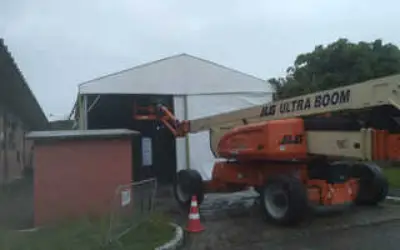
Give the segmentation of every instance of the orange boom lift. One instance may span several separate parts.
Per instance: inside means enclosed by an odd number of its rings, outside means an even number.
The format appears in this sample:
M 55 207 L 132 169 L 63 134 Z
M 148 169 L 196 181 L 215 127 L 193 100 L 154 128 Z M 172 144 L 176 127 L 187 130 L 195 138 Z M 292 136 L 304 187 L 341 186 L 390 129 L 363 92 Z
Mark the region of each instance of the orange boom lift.
M 163 105 L 135 108 L 134 119 L 160 120 L 178 137 L 204 130 L 210 130 L 211 149 L 216 157 L 225 159 L 214 164 L 211 181 L 203 181 L 199 172 L 193 169 L 180 170 L 177 175 L 174 191 L 178 203 L 184 206 L 189 206 L 192 195 L 197 195 L 199 204 L 203 201 L 205 192 L 233 192 L 253 187 L 260 195 L 263 211 L 271 221 L 284 225 L 291 225 L 302 221 L 311 206 L 331 206 L 340 204 L 353 203 L 357 205 L 376 205 L 386 198 L 388 190 L 388 182 L 376 162 L 400 160 L 400 74 L 348 86 L 306 95 L 200 119 L 185 121 L 180 121 Z

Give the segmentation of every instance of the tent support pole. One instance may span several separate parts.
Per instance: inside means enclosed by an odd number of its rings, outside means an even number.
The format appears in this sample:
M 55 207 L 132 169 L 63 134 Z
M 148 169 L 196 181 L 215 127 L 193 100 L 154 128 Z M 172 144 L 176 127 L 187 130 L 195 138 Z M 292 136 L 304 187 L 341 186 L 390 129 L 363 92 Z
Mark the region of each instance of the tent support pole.
M 84 102 L 84 129 L 87 130 L 88 128 L 88 99 L 87 95 L 84 95 L 83 104 Z
M 185 138 L 186 156 L 186 167 L 187 169 L 191 169 L 190 158 L 190 147 L 189 142 L 190 144 L 189 138 L 189 134 L 186 134 Z M 187 95 L 185 95 L 183 96 L 184 104 L 184 120 L 188 120 L 189 118 L 188 106 Z
M 87 105 L 88 101 L 87 99 L 87 95 L 80 95 L 78 98 L 79 117 L 79 129 L 84 130 L 85 130 L 88 128 L 87 113 Z
M 84 110 L 83 112 L 82 96 L 79 94 L 78 93 L 77 101 L 78 117 L 77 115 L 78 121 L 78 129 L 83 129 L 83 114 Z

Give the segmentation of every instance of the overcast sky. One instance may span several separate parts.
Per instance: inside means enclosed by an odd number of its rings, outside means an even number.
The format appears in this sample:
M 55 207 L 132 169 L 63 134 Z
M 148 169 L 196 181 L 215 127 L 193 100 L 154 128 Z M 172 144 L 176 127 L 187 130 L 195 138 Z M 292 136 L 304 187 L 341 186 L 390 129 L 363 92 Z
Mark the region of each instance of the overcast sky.
M 382 1 L 370 0 L 333 0 L 329 1 L 317 0 L 246 0 L 204 0 L 200 1 L 170 0 L 66 0 L 62 1 L 50 0 L 0 0 L 0 37 L 3 37 L 30 86 L 47 115 L 53 114 L 58 118 L 69 113 L 76 97 L 78 84 L 96 77 L 130 67 L 179 53 L 187 53 L 210 60 L 265 79 L 276 76 L 281 76 L 299 53 L 311 51 L 317 44 L 330 43 L 341 37 L 356 41 L 363 40 L 370 41 L 377 38 L 400 45 L 400 19 L 399 12 L 400 2 L 386 0 Z

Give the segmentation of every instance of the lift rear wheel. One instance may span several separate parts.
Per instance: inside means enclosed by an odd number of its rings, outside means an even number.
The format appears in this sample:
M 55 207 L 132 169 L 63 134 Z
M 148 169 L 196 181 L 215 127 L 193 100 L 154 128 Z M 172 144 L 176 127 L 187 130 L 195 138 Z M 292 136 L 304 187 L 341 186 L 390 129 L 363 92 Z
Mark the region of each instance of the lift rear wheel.
M 187 209 L 190 207 L 191 200 L 193 195 L 196 195 L 198 204 L 199 205 L 201 204 L 204 198 L 203 181 L 201 176 L 198 171 L 189 169 L 181 170 L 177 173 L 176 179 L 173 186 L 174 196 L 178 203 L 182 208 Z
M 351 168 L 351 177 L 359 179 L 359 189 L 356 197 L 354 201 L 355 205 L 376 205 L 381 202 L 385 200 L 388 193 L 388 182 L 382 171 L 382 169 L 377 165 L 373 163 L 356 163 Z
M 262 189 L 261 196 L 260 194 L 262 208 L 264 213 L 269 220 L 277 224 L 287 226 L 296 224 L 302 221 L 307 213 L 308 207 L 308 202 L 306 189 L 303 183 L 297 178 L 290 176 L 277 176 L 269 179 Z

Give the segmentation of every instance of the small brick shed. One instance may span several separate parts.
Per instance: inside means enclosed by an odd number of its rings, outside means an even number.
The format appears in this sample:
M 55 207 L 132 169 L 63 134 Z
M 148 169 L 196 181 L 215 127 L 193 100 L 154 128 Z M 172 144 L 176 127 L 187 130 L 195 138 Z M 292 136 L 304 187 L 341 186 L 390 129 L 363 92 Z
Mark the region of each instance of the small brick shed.
M 26 136 L 34 142 L 34 227 L 48 225 L 72 218 L 78 218 L 82 216 L 100 216 L 109 212 L 118 186 L 131 183 L 133 176 L 133 170 L 138 161 L 136 156 L 140 154 L 140 146 L 134 141 L 140 141 L 140 132 L 123 129 L 115 129 L 111 130 L 79 130 L 32 132 Z

